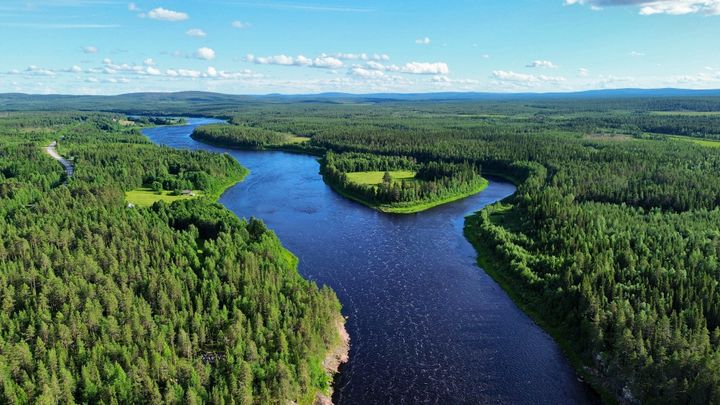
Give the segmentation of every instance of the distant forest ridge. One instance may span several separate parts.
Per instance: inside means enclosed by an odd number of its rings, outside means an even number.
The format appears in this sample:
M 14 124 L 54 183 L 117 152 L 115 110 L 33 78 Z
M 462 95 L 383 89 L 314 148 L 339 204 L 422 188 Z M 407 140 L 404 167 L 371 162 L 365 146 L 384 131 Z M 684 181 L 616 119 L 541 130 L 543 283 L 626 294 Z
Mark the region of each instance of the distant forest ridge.
M 83 95 L 64 95 L 58 94 L 40 95 L 17 93 L 0 93 L 0 110 L 6 111 L 39 110 L 101 110 L 131 112 L 139 108 L 147 111 L 146 103 L 154 106 L 159 110 L 178 113 L 184 112 L 191 102 L 194 106 L 212 105 L 216 111 L 218 106 L 242 103 L 278 103 L 291 102 L 324 103 L 369 103 L 404 102 L 452 102 L 475 101 L 501 102 L 516 101 L 545 101 L 654 98 L 720 98 L 720 89 L 698 90 L 669 88 L 655 89 L 640 89 L 628 88 L 571 92 L 533 93 L 449 92 L 425 93 L 377 93 L 361 94 L 339 93 L 300 94 L 294 95 L 278 94 L 256 95 L 237 95 L 197 91 L 174 92 L 170 93 L 156 92 L 133 93 L 107 96 Z

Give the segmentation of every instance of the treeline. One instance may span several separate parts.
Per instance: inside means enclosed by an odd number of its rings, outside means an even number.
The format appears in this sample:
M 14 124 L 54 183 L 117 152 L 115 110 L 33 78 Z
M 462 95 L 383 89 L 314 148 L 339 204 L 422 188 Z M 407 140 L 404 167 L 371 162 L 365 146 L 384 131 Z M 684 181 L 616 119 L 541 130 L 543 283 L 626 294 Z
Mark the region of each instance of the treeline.
M 718 99 L 660 99 L 576 100 L 518 103 L 417 103 L 340 106 L 300 105 L 273 106 L 270 118 L 259 109 L 238 111 L 233 119 L 274 130 L 312 136 L 312 145 L 336 151 L 407 157 L 418 162 L 438 161 L 482 165 L 483 173 L 508 176 L 521 184 L 507 209 L 495 206 L 468 222 L 468 234 L 484 252 L 495 257 L 498 272 L 529 306 L 538 309 L 545 323 L 562 332 L 562 340 L 570 343 L 589 371 L 588 378 L 618 398 L 651 403 L 720 403 L 720 278 L 719 274 L 720 230 L 720 156 L 716 150 L 662 136 L 644 140 L 643 132 L 713 138 L 717 132 L 716 115 L 690 113 L 718 111 Z M 654 111 L 677 112 L 673 114 L 658 114 Z
M 204 180 L 226 184 L 244 169 L 225 156 L 181 151 L 150 145 L 135 129 L 118 124 L 122 116 L 83 113 L 27 114 L 0 116 L 0 398 L 0 403 L 289 403 L 311 403 L 316 393 L 327 389 L 329 381 L 322 364 L 328 348 L 338 339 L 336 325 L 340 305 L 332 291 L 303 279 L 296 270 L 296 260 L 259 220 L 242 221 L 220 206 L 204 198 L 165 204 L 160 202 L 148 209 L 125 208 L 123 191 L 156 177 L 174 176 L 200 185 Z M 61 186 L 62 166 L 41 151 L 43 146 L 60 136 L 62 153 L 75 156 L 76 176 Z
M 481 177 L 479 167 L 466 163 L 461 164 L 441 162 L 417 163 L 414 159 L 400 156 L 383 156 L 355 153 L 336 154 L 330 150 L 321 161 L 321 172 L 327 182 L 342 191 L 372 204 L 387 204 L 392 205 L 415 204 L 443 199 L 457 195 L 469 193 L 485 184 L 485 180 Z M 381 184 L 377 185 L 356 183 L 348 179 L 347 173 L 362 171 L 394 171 L 397 170 L 411 170 L 417 172 L 414 179 L 394 181 L 387 175 Z

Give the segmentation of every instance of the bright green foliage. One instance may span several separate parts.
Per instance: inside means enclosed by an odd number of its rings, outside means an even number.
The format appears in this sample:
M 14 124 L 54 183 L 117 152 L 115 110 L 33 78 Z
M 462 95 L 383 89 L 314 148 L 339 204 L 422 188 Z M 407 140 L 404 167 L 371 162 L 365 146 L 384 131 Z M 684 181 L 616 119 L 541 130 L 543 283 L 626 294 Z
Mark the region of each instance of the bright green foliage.
M 296 260 L 282 247 L 276 237 L 258 220 L 243 221 L 207 198 L 156 204 L 149 208 L 125 208 L 123 191 L 150 181 L 186 181 L 208 193 L 235 180 L 244 170 L 233 160 L 221 155 L 177 151 L 148 144 L 135 128 L 120 128 L 111 114 L 13 114 L 0 120 L 0 403 L 267 403 L 309 402 L 317 391 L 327 389 L 329 382 L 321 363 L 329 345 L 337 339 L 335 321 L 340 306 L 333 292 L 302 279 L 296 269 Z M 42 152 L 41 144 L 61 133 L 63 154 L 76 157 L 76 176 L 62 186 L 62 166 Z

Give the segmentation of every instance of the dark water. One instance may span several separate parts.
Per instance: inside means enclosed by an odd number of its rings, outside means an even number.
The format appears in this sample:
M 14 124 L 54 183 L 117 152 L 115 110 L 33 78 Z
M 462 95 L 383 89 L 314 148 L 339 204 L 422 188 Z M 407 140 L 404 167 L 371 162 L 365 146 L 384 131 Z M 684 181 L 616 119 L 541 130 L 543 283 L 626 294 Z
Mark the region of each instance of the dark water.
M 299 257 L 301 275 L 334 288 L 343 305 L 351 340 L 350 360 L 336 380 L 334 402 L 343 404 L 404 403 L 431 403 L 448 404 L 471 403 L 564 404 L 596 402 L 595 398 L 578 379 L 553 340 L 518 309 L 497 284 L 476 265 L 475 252 L 462 233 L 464 216 L 513 193 L 514 185 L 496 180 L 481 194 L 418 214 L 401 216 L 383 214 L 342 198 L 326 186 L 318 173 L 319 166 L 314 157 L 278 152 L 256 152 L 236 151 L 204 145 L 188 138 L 194 126 L 212 121 L 204 119 L 191 119 L 188 126 L 152 128 L 143 132 L 155 142 L 176 147 L 229 153 L 252 171 L 245 181 L 227 190 L 219 201 L 241 217 L 259 216 L 277 234 L 285 246 Z

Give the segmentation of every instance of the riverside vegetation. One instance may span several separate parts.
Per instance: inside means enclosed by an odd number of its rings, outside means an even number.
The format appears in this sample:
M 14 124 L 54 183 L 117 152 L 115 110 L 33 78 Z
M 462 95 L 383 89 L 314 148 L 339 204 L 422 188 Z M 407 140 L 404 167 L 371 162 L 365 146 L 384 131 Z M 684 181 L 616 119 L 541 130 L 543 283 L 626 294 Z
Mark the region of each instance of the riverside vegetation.
M 0 123 L 0 403 L 259 403 L 313 403 L 316 394 L 328 392 L 330 379 L 323 366 L 324 357 L 338 341 L 339 302 L 331 290 L 303 279 L 296 270 L 297 259 L 283 248 L 275 236 L 258 220 L 242 221 L 213 201 L 224 189 L 242 179 L 247 171 L 229 156 L 159 147 L 149 142 L 126 117 L 111 113 L 2 113 Z M 191 188 L 209 196 L 167 204 L 161 201 L 147 208 L 127 208 L 123 192 L 154 185 L 169 190 Z M 59 153 L 73 160 L 75 175 L 65 183 L 63 167 L 42 151 L 53 140 L 59 140 Z
M 477 177 L 479 172 L 503 176 L 519 184 L 517 193 L 501 205 L 492 206 L 466 220 L 466 235 L 478 247 L 481 263 L 535 319 L 555 336 L 580 372 L 608 399 L 621 398 L 631 401 L 677 403 L 720 403 L 720 208 L 720 154 L 696 139 L 720 139 L 720 116 L 711 112 L 720 110 L 720 98 L 639 98 L 633 99 L 537 100 L 510 102 L 383 102 L 375 104 L 294 104 L 252 105 L 242 109 L 217 112 L 234 125 L 311 138 L 301 147 L 325 154 L 322 169 L 330 184 L 340 183 L 345 194 L 372 203 L 386 203 L 405 193 L 417 199 L 418 183 L 388 178 L 379 186 L 358 184 L 347 179 L 352 171 L 418 170 L 436 161 Z

